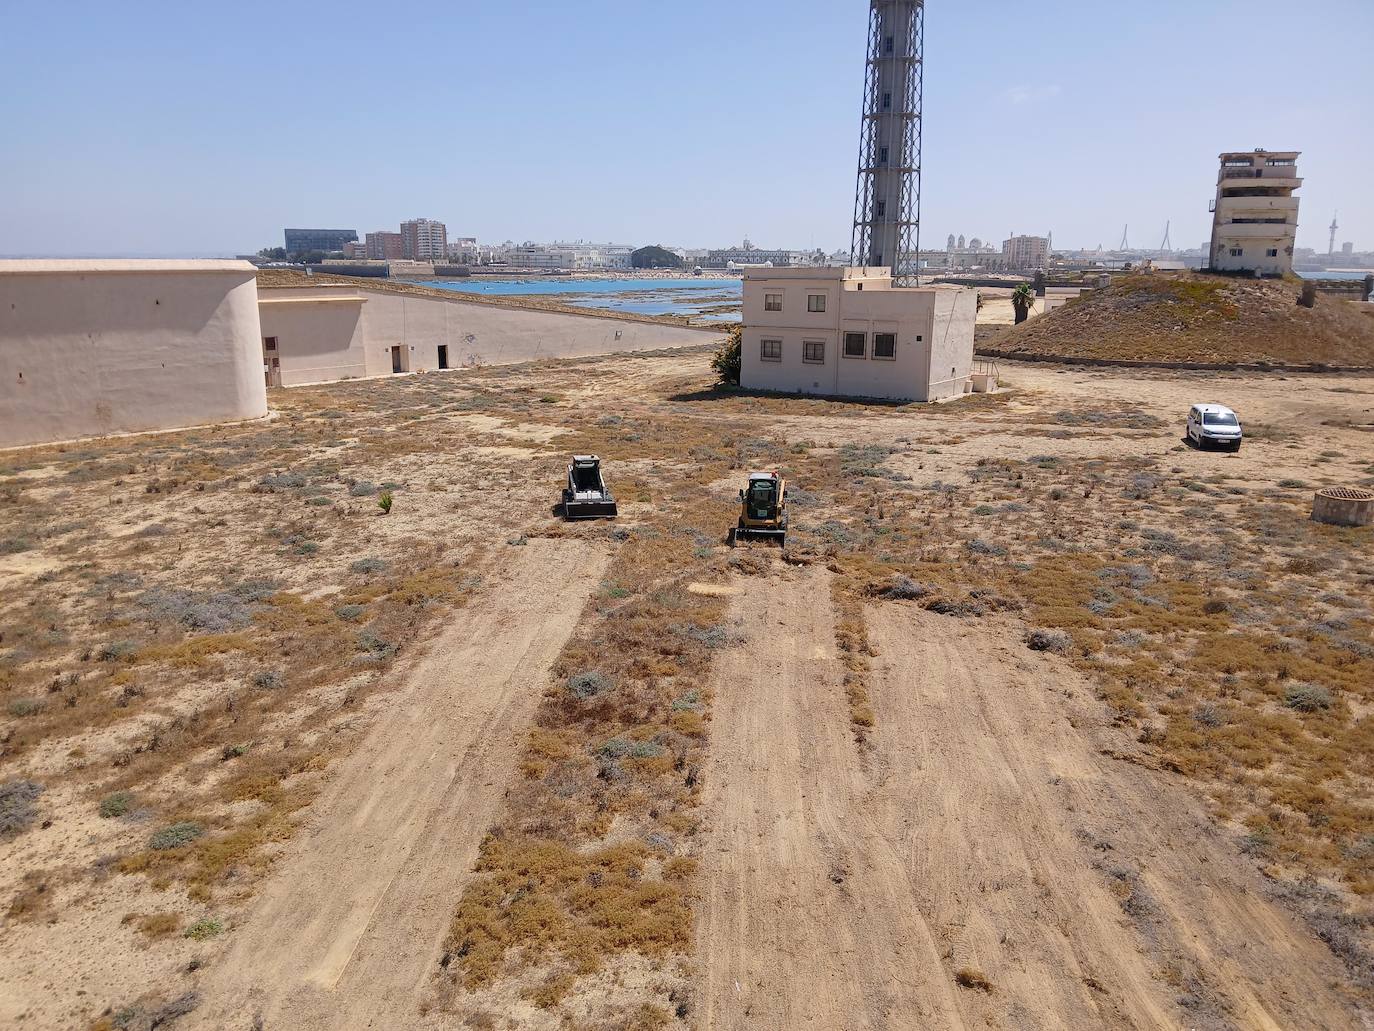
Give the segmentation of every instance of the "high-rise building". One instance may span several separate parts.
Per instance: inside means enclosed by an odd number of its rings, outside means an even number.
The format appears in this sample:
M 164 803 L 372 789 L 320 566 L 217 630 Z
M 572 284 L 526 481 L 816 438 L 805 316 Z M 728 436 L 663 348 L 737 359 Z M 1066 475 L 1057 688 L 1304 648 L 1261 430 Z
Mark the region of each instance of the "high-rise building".
M 345 243 L 359 240 L 356 230 L 324 229 L 296 229 L 288 228 L 284 230 L 285 249 L 289 255 L 303 254 L 315 251 L 330 252 L 341 251 Z
M 1003 242 L 1002 251 L 1005 267 L 1012 269 L 1031 269 L 1042 268 L 1048 263 L 1049 247 L 1048 238 L 1024 235 L 1014 235 Z
M 375 260 L 399 260 L 405 257 L 405 248 L 402 234 L 398 232 L 384 231 L 375 231 L 366 234 L 366 257 Z
M 1296 160 L 1301 152 L 1273 152 L 1257 149 L 1250 152 L 1225 152 L 1221 154 L 1216 195 L 1212 205 L 1214 215 L 1209 260 L 1210 268 L 1216 271 L 1251 272 L 1267 275 L 1291 274 L 1299 200 L 1294 194 L 1303 182 L 1296 174 Z
M 400 227 L 403 240 L 403 256 L 408 259 L 426 261 L 445 260 L 447 255 L 447 247 L 446 224 L 435 220 L 419 218 L 401 223 Z
M 1350 256 L 1353 252 L 1353 241 L 1348 241 L 1342 243 L 1341 252 L 1343 256 Z

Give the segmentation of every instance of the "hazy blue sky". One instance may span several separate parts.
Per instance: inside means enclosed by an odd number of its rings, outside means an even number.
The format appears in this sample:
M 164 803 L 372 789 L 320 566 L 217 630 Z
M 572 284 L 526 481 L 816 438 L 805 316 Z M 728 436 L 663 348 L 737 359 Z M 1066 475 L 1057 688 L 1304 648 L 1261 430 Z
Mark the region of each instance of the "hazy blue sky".
M 722 246 L 747 234 L 757 245 L 848 247 L 868 5 L 862 0 L 524 0 L 413 5 L 370 2 L 0 2 L 0 254 L 221 254 L 280 244 L 282 227 L 394 228 L 401 219 L 426 215 L 486 241 L 569 238 Z M 929 0 L 927 15 L 923 244 L 941 245 L 949 232 L 999 241 L 1009 232 L 1053 232 L 1057 245 L 1116 246 L 1127 222 L 1133 246 L 1158 246 L 1167 218 L 1175 246 L 1197 246 L 1207 235 L 1218 151 L 1256 147 L 1303 150 L 1299 245 L 1325 249 L 1333 209 L 1340 209 L 1341 239 L 1374 250 L 1374 122 L 1374 7 L 1369 0 L 1157 0 L 1151 4 Z

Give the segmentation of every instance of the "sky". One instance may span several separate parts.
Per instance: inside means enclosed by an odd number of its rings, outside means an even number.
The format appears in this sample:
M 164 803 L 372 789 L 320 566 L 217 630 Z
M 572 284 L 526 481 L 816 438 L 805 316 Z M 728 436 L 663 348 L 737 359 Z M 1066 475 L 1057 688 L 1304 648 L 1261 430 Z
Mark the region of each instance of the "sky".
M 868 9 L 863 0 L 530 0 L 409 5 L 339 0 L 317 3 L 0 0 L 0 255 L 228 255 L 281 245 L 284 226 L 394 230 L 403 218 L 432 217 L 484 242 L 572 239 L 707 247 L 752 240 L 757 246 L 849 248 Z M 1056 247 L 1116 247 L 1126 226 L 1133 247 L 1159 247 L 1167 220 L 1174 247 L 1195 247 L 1207 238 L 1220 150 L 1302 150 L 1298 245 L 1326 251 L 1328 223 L 1339 210 L 1337 241 L 1374 251 L 1374 136 L 1368 106 L 1374 91 L 1374 21 L 1369 0 L 1154 0 L 1151 4 L 931 0 L 927 3 L 921 245 L 942 247 L 949 232 L 999 242 L 1010 233 L 1053 234 Z

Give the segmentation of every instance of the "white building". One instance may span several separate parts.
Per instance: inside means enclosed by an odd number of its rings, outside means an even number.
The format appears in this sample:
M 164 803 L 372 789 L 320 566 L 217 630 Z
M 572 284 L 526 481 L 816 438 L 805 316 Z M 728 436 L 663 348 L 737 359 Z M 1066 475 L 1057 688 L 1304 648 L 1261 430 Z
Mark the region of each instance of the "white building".
M 244 260 L 47 260 L 39 261 L 0 261 L 0 448 L 112 433 L 171 429 L 264 417 L 268 413 L 260 348 L 255 268 Z
M 953 286 L 895 287 L 888 268 L 827 267 L 750 269 L 744 272 L 741 385 L 748 388 L 826 395 L 929 401 L 965 393 L 972 368 L 976 291 Z
M 1294 193 L 1303 183 L 1296 173 L 1296 160 L 1301 152 L 1272 152 L 1259 149 L 1249 152 L 1226 152 L 1221 154 L 1216 196 L 1212 204 L 1214 218 L 1210 246 L 1210 268 L 1216 271 L 1258 273 L 1264 275 L 1283 275 L 1291 273 L 1299 202 Z
M 601 244 L 556 242 L 548 244 L 527 242 L 510 250 L 506 257 L 510 264 L 521 267 L 584 271 L 627 269 L 632 266 L 631 257 L 634 247 L 622 244 Z

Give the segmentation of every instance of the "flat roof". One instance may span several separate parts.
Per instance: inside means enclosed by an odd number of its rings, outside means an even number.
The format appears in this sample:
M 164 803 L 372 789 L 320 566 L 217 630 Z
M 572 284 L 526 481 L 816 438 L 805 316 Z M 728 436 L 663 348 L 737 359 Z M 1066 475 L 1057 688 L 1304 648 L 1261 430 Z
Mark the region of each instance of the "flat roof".
M 237 259 L 0 259 L 0 274 L 83 273 L 189 272 L 227 272 L 256 273 L 255 267 L 248 261 Z
M 886 279 L 891 278 L 890 270 L 886 267 L 840 266 L 830 265 L 828 266 L 799 266 L 747 267 L 740 269 L 744 279 L 783 279 L 788 278 L 850 280 Z

